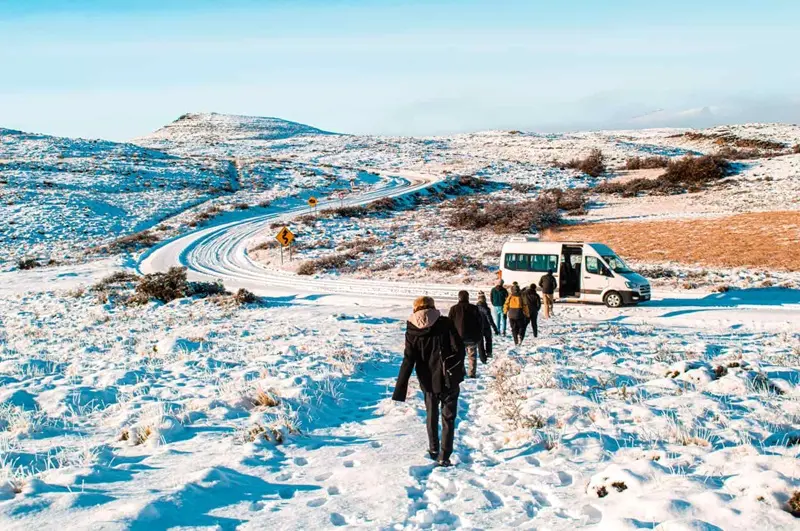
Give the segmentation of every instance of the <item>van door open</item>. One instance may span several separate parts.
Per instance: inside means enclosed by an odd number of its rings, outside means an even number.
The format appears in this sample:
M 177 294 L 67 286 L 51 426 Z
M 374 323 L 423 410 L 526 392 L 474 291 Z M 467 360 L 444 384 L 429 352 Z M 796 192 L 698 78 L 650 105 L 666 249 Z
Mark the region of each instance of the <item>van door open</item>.
M 583 250 L 581 245 L 562 245 L 562 258 L 558 274 L 559 298 L 581 298 L 581 275 Z

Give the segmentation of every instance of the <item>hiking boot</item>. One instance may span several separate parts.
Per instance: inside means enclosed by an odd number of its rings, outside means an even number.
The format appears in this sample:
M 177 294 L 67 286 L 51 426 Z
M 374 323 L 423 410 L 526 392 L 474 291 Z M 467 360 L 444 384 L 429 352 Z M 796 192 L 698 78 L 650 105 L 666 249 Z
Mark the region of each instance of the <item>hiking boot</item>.
M 437 461 L 439 452 L 437 451 L 430 451 L 430 450 L 426 453 L 426 457 L 434 461 Z
M 447 459 L 439 459 L 437 462 L 438 466 L 443 467 L 449 467 L 453 466 L 453 465 L 449 458 Z

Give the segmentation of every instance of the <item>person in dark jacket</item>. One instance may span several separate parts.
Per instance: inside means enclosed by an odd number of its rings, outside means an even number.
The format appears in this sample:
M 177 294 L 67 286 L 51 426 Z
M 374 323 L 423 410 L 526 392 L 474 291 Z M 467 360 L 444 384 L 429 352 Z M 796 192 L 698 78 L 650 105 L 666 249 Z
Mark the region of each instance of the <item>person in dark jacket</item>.
M 548 318 L 552 315 L 554 294 L 558 286 L 558 284 L 553 274 L 553 270 L 552 269 L 540 279 L 539 286 L 542 290 L 542 295 L 544 310 L 544 317 Z
M 490 293 L 493 315 L 494 313 L 496 327 L 499 331 L 502 327 L 502 335 L 506 335 L 507 323 L 507 318 L 503 311 L 508 292 L 502 279 L 498 279 L 497 283 L 492 289 Z
M 396 401 L 405 401 L 410 377 L 415 368 L 420 387 L 424 393 L 427 416 L 426 422 L 429 442 L 428 455 L 437 461 L 440 466 L 451 466 L 450 458 L 453 448 L 459 388 L 459 384 L 464 380 L 464 345 L 452 321 L 448 318 L 441 315 L 431 297 L 420 297 L 414 301 L 413 314 L 408 318 L 405 340 L 404 356 L 392 398 Z M 442 435 L 441 446 L 439 436 L 439 418 L 441 408 Z
M 456 328 L 464 344 L 468 363 L 468 371 L 467 376 L 470 378 L 475 378 L 477 374 L 477 365 L 478 351 L 483 349 L 482 343 L 484 338 L 483 323 L 483 319 L 477 307 L 469 302 L 469 293 L 463 290 L 458 293 L 459 302 L 450 308 L 448 316 Z
M 527 322 L 529 315 L 529 311 L 523 298 L 518 285 L 512 285 L 511 291 L 504 307 L 504 311 L 507 315 L 510 324 L 515 345 L 520 345 L 524 339 Z
M 492 357 L 492 330 L 497 335 L 498 329 L 490 312 L 485 295 L 483 291 L 479 291 L 476 305 L 483 319 L 483 342 L 479 343 L 479 347 L 483 345 L 483 349 L 479 350 L 479 355 L 482 362 L 486 363 L 488 358 Z
M 529 318 L 534 337 L 538 337 L 538 312 L 542 305 L 542 301 L 536 290 L 536 285 L 532 283 L 531 285 L 522 292 L 528 311 L 528 318 Z

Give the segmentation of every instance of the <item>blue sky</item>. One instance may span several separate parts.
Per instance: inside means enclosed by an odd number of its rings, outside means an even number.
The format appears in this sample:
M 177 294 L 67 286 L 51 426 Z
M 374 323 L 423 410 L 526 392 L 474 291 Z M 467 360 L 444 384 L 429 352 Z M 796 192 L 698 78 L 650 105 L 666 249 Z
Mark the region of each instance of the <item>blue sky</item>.
M 236 1 L 162 1 L 0 0 L 0 126 L 44 133 L 123 140 L 148 133 L 184 113 L 207 111 L 281 117 L 341 132 L 389 134 L 433 134 L 502 128 L 549 131 L 587 128 L 698 125 L 743 121 L 800 121 L 800 68 L 795 67 L 800 43 L 800 2 L 794 1 L 535 1 Z

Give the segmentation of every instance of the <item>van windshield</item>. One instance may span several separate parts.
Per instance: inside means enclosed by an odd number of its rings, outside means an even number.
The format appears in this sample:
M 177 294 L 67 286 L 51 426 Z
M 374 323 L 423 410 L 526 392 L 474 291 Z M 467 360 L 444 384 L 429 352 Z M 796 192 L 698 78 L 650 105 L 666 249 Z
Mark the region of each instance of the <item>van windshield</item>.
M 622 259 L 615 255 L 607 255 L 602 257 L 608 265 L 614 272 L 622 274 L 629 273 L 633 273 L 633 272 Z

